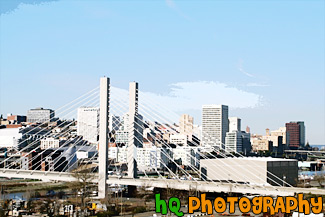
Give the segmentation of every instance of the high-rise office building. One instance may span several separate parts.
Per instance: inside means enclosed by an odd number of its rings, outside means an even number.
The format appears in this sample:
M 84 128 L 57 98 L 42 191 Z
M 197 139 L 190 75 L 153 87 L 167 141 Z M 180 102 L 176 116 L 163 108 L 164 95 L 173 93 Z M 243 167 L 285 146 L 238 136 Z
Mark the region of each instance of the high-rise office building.
M 250 133 L 244 132 L 246 131 L 241 131 L 242 140 L 243 146 L 242 151 L 244 154 L 245 155 L 246 155 L 251 152 L 252 148 L 252 146 L 250 140 Z
M 250 134 L 251 133 L 247 133 L 244 131 L 230 131 L 228 132 L 227 132 L 225 140 L 225 147 L 226 151 L 231 152 L 244 153 L 245 155 L 251 151 Z
M 299 125 L 299 136 L 300 146 L 304 147 L 305 145 L 305 128 L 304 121 L 299 121 L 295 122 Z
M 305 145 L 305 126 L 303 121 L 293 121 L 289 123 L 286 123 L 286 144 L 291 148 L 295 148 L 304 147 Z
M 31 109 L 27 111 L 27 121 L 33 123 L 40 123 L 53 121 L 55 114 L 56 113 L 52 110 L 50 109 L 38 108 L 34 108 L 36 109 Z
M 228 106 L 224 105 L 203 105 L 202 110 L 202 145 L 206 145 L 215 146 L 221 149 L 223 149 L 224 148 L 225 138 L 229 128 L 228 117 Z
M 193 122 L 194 118 L 187 114 L 182 114 L 184 115 L 181 115 L 179 122 L 179 126 L 180 132 L 181 134 L 192 135 L 193 133 Z
M 243 148 L 241 133 L 240 131 L 230 131 L 226 133 L 225 144 L 225 148 L 227 152 L 242 152 Z
M 237 131 L 241 131 L 241 119 L 237 117 L 229 117 L 229 132 Z
M 91 143 L 96 143 L 98 142 L 99 132 L 99 108 L 95 107 L 79 107 L 78 110 L 77 135 L 83 136 L 83 139 L 86 140 Z
M 295 149 L 299 147 L 300 143 L 300 128 L 299 124 L 291 122 L 290 123 L 286 123 L 286 144 L 287 144 L 289 148 L 291 148 Z

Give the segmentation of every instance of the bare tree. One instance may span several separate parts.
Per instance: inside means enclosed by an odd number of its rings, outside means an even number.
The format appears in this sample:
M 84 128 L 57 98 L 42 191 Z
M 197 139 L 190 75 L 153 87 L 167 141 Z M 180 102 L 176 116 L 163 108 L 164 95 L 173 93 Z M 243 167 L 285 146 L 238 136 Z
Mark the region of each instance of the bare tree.
M 92 169 L 85 166 L 82 166 L 73 172 L 73 177 L 77 180 L 71 183 L 71 187 L 77 191 L 78 191 L 78 196 L 80 196 L 81 200 L 81 209 L 84 210 L 86 206 L 85 202 L 92 192 L 91 189 L 95 175 L 96 174 L 92 173 Z

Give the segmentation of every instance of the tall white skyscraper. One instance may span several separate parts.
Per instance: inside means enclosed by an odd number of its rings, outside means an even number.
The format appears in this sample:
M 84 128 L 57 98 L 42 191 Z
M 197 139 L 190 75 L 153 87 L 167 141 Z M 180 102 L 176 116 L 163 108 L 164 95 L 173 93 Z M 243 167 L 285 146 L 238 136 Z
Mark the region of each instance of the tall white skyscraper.
M 229 117 L 229 132 L 237 131 L 241 131 L 241 119 L 237 117 Z
M 91 143 L 96 143 L 98 142 L 99 128 L 99 108 L 95 107 L 81 107 L 79 108 L 78 109 L 78 114 L 77 131 L 77 135 L 79 135 L 83 136 L 83 139 L 88 141 Z
M 228 131 L 229 126 L 228 121 L 228 106 L 224 105 L 203 105 L 202 110 L 202 145 L 205 145 L 216 146 L 222 149 L 224 148 L 225 138 Z

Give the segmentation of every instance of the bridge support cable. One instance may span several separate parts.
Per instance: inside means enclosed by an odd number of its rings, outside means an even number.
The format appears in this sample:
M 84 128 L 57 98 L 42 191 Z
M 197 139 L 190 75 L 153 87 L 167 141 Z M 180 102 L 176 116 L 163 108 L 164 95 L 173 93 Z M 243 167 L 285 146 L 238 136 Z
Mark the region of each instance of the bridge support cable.
M 86 98 L 77 103 L 76 104 L 77 104 L 88 98 L 93 95 L 99 92 L 100 91 L 96 91 L 100 88 L 98 87 L 97 87 L 92 90 L 73 100 L 63 106 L 59 107 L 61 108 L 56 109 L 52 112 L 50 112 L 50 115 L 55 114 L 57 115 L 65 112 L 65 111 L 70 109 L 70 108 L 75 106 L 75 103 L 73 106 L 71 106 L 63 111 L 59 113 L 57 113 L 57 112 L 71 104 L 77 101 L 86 96 L 87 96 Z M 52 118 L 49 119 L 51 120 L 43 122 L 38 124 L 36 127 L 39 127 L 43 125 L 52 122 L 50 121 L 56 118 L 54 117 Z M 28 131 L 23 133 L 22 136 L 27 134 L 33 130 L 34 129 L 32 129 Z
M 95 95 L 96 98 L 99 92 L 97 91 L 94 92 L 83 99 L 74 104 L 63 111 L 59 113 L 56 113 L 56 115 L 60 115 L 66 116 L 67 114 L 64 114 L 69 111 L 71 112 L 67 113 L 69 114 L 72 112 L 70 110 L 73 109 L 73 110 L 79 107 L 81 103 L 82 103 L 89 98 Z M 25 140 L 19 142 L 17 145 L 18 146 L 28 140 L 30 138 L 26 138 Z M 22 136 L 23 136 L 34 130 L 34 128 L 32 128 L 32 129 L 28 131 L 23 133 Z M 36 133 L 34 134 L 36 135 L 45 130 L 45 128 L 42 129 Z M 51 121 L 48 121 L 41 123 L 39 126 L 46 123 L 48 123 Z M 54 117 L 49 120 L 56 118 Z M 86 103 L 90 101 L 88 99 L 88 101 Z M 93 99 L 92 97 L 91 99 Z M 55 110 L 54 112 L 56 112 Z M 41 136 L 43 136 L 42 134 Z
M 28 164 L 32 163 L 35 159 L 41 156 L 42 156 L 42 154 L 49 150 L 53 150 L 51 148 L 47 148 L 40 152 L 36 155 L 30 159 L 28 160 Z M 62 150 L 59 148 L 57 148 L 46 157 L 52 157 L 58 150 Z M 70 141 L 68 140 L 64 142 L 61 147 L 63 147 L 67 145 Z M 37 148 L 33 150 L 29 153 L 27 155 L 31 154 L 32 152 L 37 150 L 38 149 L 40 148 L 38 146 Z M 38 165 L 33 164 L 33 167 L 38 167 Z M 70 129 L 67 132 L 73 131 Z M 40 162 L 42 161 L 38 162 L 38 163 L 42 163 Z M 79 140 L 81 139 L 80 137 Z
M 115 119 L 113 116 L 117 115 L 115 114 L 122 116 L 129 113 L 128 109 L 129 111 L 128 104 L 127 106 L 128 101 L 124 101 L 123 103 L 125 103 L 125 106 L 120 108 L 119 110 L 112 112 L 112 121 L 111 119 L 112 125 L 111 123 L 112 129 L 111 128 L 110 131 L 109 135 L 112 135 L 115 131 L 114 126 L 122 125 L 121 121 L 118 120 L 120 119 Z M 114 99 L 115 94 L 113 93 L 117 92 L 120 92 L 118 88 L 111 87 L 111 95 L 113 96 L 111 100 L 111 104 L 114 105 L 114 101 L 116 101 L 115 97 Z M 120 97 L 119 100 L 124 100 L 124 98 L 126 98 L 128 94 L 126 92 L 123 97 Z M 115 169 L 117 172 L 117 168 L 115 164 Z M 111 162 L 112 161 L 109 161 L 109 166 Z M 127 131 L 129 131 L 128 128 Z M 119 148 L 118 146 L 117 149 Z M 117 93 L 116 95 L 118 95 Z M 148 176 L 147 178 L 149 178 Z
M 160 124 L 167 129 L 170 129 L 168 130 L 172 131 L 179 133 L 177 131 L 168 126 L 164 124 Z M 208 159 L 204 154 L 202 154 L 198 151 L 197 153 L 203 158 Z M 145 113 L 152 117 L 150 114 L 143 110 L 141 110 Z M 193 159 L 193 157 L 196 162 L 197 158 L 196 160 L 192 155 L 188 155 Z M 231 183 L 229 180 L 225 180 L 226 182 Z M 222 162 L 225 166 L 229 166 L 223 162 Z M 213 158 L 215 156 L 211 154 L 210 154 Z M 227 175 L 225 172 L 226 171 L 221 171 L 224 173 Z M 218 181 L 221 182 L 223 181 L 219 179 Z M 197 148 L 198 146 L 193 143 Z M 216 167 L 216 165 L 212 165 L 215 167 Z M 176 146 L 179 147 L 179 145 Z M 237 183 L 236 180 L 235 182 Z
M 27 150 L 37 144 L 41 138 L 37 138 L 37 139 L 23 148 L 14 154 L 20 154 L 26 150 Z M 52 130 L 52 131 L 59 128 L 59 127 L 64 126 L 64 124 L 68 122 L 68 120 L 66 120 L 64 121 L 53 129 Z M 0 163 L 4 163 L 8 161 L 12 158 L 14 157 L 14 155 L 7 158 L 0 162 Z M 50 131 L 41 136 L 43 138 L 51 134 L 52 132 Z M 22 141 L 17 144 L 18 146 L 27 140 L 28 140 L 28 138 Z M 73 112 L 75 112 L 75 110 L 73 110 L 69 112 L 65 115 L 65 116 L 72 113 Z M 45 130 L 45 128 L 37 132 L 38 133 L 39 133 Z M 87 103 L 94 99 L 92 97 L 92 99 L 87 101 Z M 38 148 L 31 150 L 34 151 Z M 95 98 L 97 98 L 96 95 Z M 16 162 L 18 161 L 17 159 Z M 71 108 L 69 109 L 71 110 Z M 70 124 L 71 126 L 71 123 Z
M 208 177 L 206 178 L 210 179 L 211 182 L 209 183 L 213 182 L 213 184 L 217 185 L 218 187 L 218 185 L 215 181 Z M 229 184 L 234 184 L 232 183 L 227 180 L 226 180 Z M 250 186 L 246 183 L 241 185 L 247 185 L 248 187 Z M 217 180 L 221 183 L 223 182 L 221 180 Z M 234 182 L 237 184 L 240 184 L 236 182 Z M 196 173 L 199 174 L 200 176 L 200 173 Z M 194 170 L 193 170 L 194 172 L 196 171 Z
M 135 117 L 136 119 L 134 122 L 135 125 L 136 123 L 137 127 L 134 127 L 135 129 L 139 127 L 142 129 L 140 130 L 144 130 L 144 126 L 143 128 L 138 122 L 140 122 L 138 121 L 143 122 L 138 116 Z M 172 158 L 172 162 L 173 160 L 177 166 L 179 164 L 176 164 L 176 163 Z M 139 132 L 139 134 L 142 132 L 137 131 L 138 134 Z M 138 142 L 141 143 L 138 139 L 137 137 Z M 116 100 L 116 104 L 119 105 L 117 102 Z M 155 137 L 152 136 L 152 133 L 151 135 L 154 139 Z M 170 145 L 169 148 L 171 148 Z M 186 172 L 185 169 L 184 171 Z M 167 143 L 166 145 L 168 145 Z
M 174 179 L 175 177 L 178 181 L 183 182 L 178 178 L 177 174 L 176 174 L 172 171 L 170 169 L 162 160 L 161 162 L 165 168 L 169 171 L 170 174 L 174 175 Z M 166 157 L 173 161 L 173 159 L 167 154 L 166 154 L 163 152 L 160 152 L 165 154 Z M 186 171 L 184 170 L 178 165 L 179 168 L 183 170 L 182 172 L 186 175 Z M 155 157 L 158 162 L 158 157 L 154 155 L 151 155 Z M 135 138 L 139 141 L 137 142 L 141 142 L 137 139 L 139 138 Z M 175 161 L 173 162 L 177 165 Z
M 184 175 L 188 177 L 192 177 L 192 175 L 191 175 L 184 169 L 180 166 L 178 164 L 168 153 L 165 153 L 165 151 L 160 152 L 162 153 L 170 160 L 181 170 Z M 195 171 L 194 167 L 193 168 L 190 164 L 190 166 L 193 171 L 193 172 L 197 172 L 196 173 L 200 178 L 201 176 L 200 172 L 199 170 Z M 166 147 L 167 145 L 169 149 L 172 150 L 172 147 L 167 144 L 169 143 L 165 143 Z M 151 137 L 155 139 L 155 143 L 157 138 L 158 137 L 153 136 L 150 132 Z M 155 144 L 154 143 L 150 141 L 153 146 L 155 146 Z M 157 157 L 153 155 L 157 160 L 159 159 Z M 164 164 L 167 168 L 170 172 L 170 169 Z M 193 181 L 197 182 L 198 184 L 200 183 L 196 180 Z M 204 179 L 203 180 L 204 182 L 208 182 Z M 192 155 L 187 155 L 190 156 Z
M 165 177 L 161 175 L 159 171 L 158 172 L 157 168 L 154 167 L 155 170 L 160 178 L 165 179 L 167 179 Z M 117 124 L 116 123 L 119 125 L 122 124 L 121 121 L 120 121 L 117 119 L 113 121 L 113 124 Z M 144 172 L 146 177 L 146 178 L 150 179 L 150 178 L 145 172 L 144 170 Z M 111 108 L 112 113 L 114 113 L 113 108 L 113 106 L 111 106 L 112 110 Z M 114 102 L 111 103 L 114 104 Z M 117 149 L 119 148 L 118 146 Z M 116 170 L 117 172 L 117 167 Z M 119 111 L 121 111 L 120 109 Z
M 30 165 L 31 164 L 34 169 L 32 169 L 32 171 L 41 170 L 42 168 L 43 159 L 35 163 L 32 162 L 38 158 L 38 157 L 42 158 L 42 153 L 46 152 L 44 151 L 52 150 L 51 148 L 44 150 L 36 156 L 29 160 L 28 164 Z M 63 150 L 59 148 L 58 148 L 54 150 L 53 150 L 54 151 L 50 154 L 45 157 L 49 159 L 59 150 Z M 53 164 L 56 165 L 56 163 L 60 161 L 64 156 L 61 154 L 58 158 L 54 159 Z M 81 141 L 81 138 L 78 138 L 72 145 L 76 144 L 76 143 Z M 70 141 L 66 141 L 62 146 L 62 147 L 68 144 L 69 144 Z M 58 165 L 52 169 L 54 172 L 56 168 L 57 170 Z M 63 160 L 60 165 L 65 162 Z
M 193 156 L 188 154 L 188 156 L 190 156 L 193 160 L 194 157 Z M 167 143 L 163 143 L 167 146 L 169 146 L 169 148 L 171 148 Z M 138 118 L 140 122 L 143 122 L 144 123 L 141 119 Z M 195 168 L 194 170 L 192 166 L 192 168 L 195 173 Z M 230 183 L 227 179 L 226 181 L 229 183 Z M 154 139 L 154 135 L 153 137 L 151 133 L 151 135 Z M 195 161 L 198 159 L 194 159 Z M 200 170 L 199 173 L 197 174 L 200 174 Z M 222 181 L 220 180 L 219 180 L 220 182 Z M 143 126 L 138 126 L 141 127 Z M 120 96 L 119 98 L 121 98 Z M 123 105 L 122 106 L 123 108 Z
M 30 161 L 35 160 L 33 159 L 38 157 L 48 150 L 52 148 L 47 148 L 49 149 L 45 149 L 37 155 L 33 157 Z M 73 141 L 72 140 L 73 144 L 69 146 L 74 146 L 75 144 L 79 144 L 77 143 L 83 140 L 82 139 L 80 136 L 77 140 Z M 55 149 L 55 150 L 51 152 L 51 154 L 46 157 L 51 157 L 56 153 L 58 153 L 56 152 L 62 149 L 60 148 L 59 148 Z M 92 107 L 94 106 L 97 107 L 98 105 L 98 99 L 96 98 L 95 97 L 96 101 L 89 105 Z M 60 147 L 64 147 L 71 142 L 71 139 L 66 141 L 65 141 L 63 145 Z M 72 129 L 68 129 L 66 132 L 62 132 L 61 136 L 72 131 Z M 67 125 L 67 127 L 71 125 L 77 121 L 75 121 Z M 62 156 L 58 159 L 55 160 L 58 161 L 64 156 Z M 64 163 L 63 161 L 61 164 Z M 60 134 L 59 135 L 60 137 Z
M 80 161 L 78 161 L 78 160 L 73 163 L 70 167 L 71 168 L 73 168 L 73 170 L 71 171 L 72 173 L 74 169 L 79 169 L 77 168 L 79 168 L 79 165 L 83 164 L 86 160 L 90 162 L 92 162 L 93 161 L 95 157 L 98 157 L 94 154 L 91 158 L 87 159 L 88 158 L 85 158 Z M 89 172 L 91 173 L 95 173 L 96 166 Z M 61 170 L 60 175 L 64 173 L 64 171 L 62 171 Z M 75 164 L 77 164 L 76 166 L 75 168 Z M 98 167 L 98 164 L 97 165 Z
M 154 113 L 156 112 L 154 112 L 152 110 L 151 114 L 152 112 Z M 221 161 L 224 165 L 225 163 Z M 228 166 L 227 164 L 226 166 Z M 174 130 L 174 129 L 173 128 L 173 130 Z M 255 174 L 254 173 L 254 175 L 255 175 Z M 264 180 L 263 179 L 263 181 L 264 181 Z M 237 183 L 237 182 L 236 181 L 236 183 Z M 248 184 L 247 183 L 247 185 L 248 185 Z
M 136 175 L 137 167 L 136 165 L 137 161 L 135 151 L 135 144 L 137 143 L 141 143 L 135 138 L 135 133 L 138 133 L 134 131 L 135 125 L 135 118 L 138 114 L 138 85 L 135 81 L 130 83 L 129 93 L 125 92 L 121 89 L 112 87 L 112 92 L 114 97 L 112 98 L 114 102 L 112 103 L 113 105 L 115 101 L 121 101 L 124 105 L 118 109 L 119 112 L 123 111 L 121 115 L 123 115 L 127 114 L 129 117 L 129 122 L 127 125 L 127 129 L 125 129 L 128 133 L 128 152 L 127 150 L 128 176 L 131 177 L 135 177 Z M 160 177 L 164 178 L 159 172 L 156 167 L 155 169 L 159 176 Z M 128 96 L 129 97 L 129 101 L 125 100 Z M 124 108 L 128 108 L 127 107 L 129 108 L 125 110 Z
M 175 112 L 171 111 L 169 111 L 171 110 L 164 107 L 163 108 L 163 104 L 162 106 L 160 102 L 160 105 L 159 103 L 157 104 L 161 107 L 157 109 L 160 109 L 160 111 L 162 107 L 165 111 L 168 111 L 169 116 L 170 114 L 174 114 L 176 118 L 178 116 Z M 153 104 L 152 102 L 155 100 L 149 99 L 149 100 L 145 97 L 147 96 L 142 97 L 145 99 L 143 104 L 147 104 L 152 106 Z M 285 183 L 286 182 L 272 173 L 268 171 L 267 170 L 268 174 L 274 175 L 272 176 L 276 177 L 277 177 L 277 178 Z M 275 183 L 276 183 L 280 186 L 282 186 L 269 177 L 266 178 L 274 182 Z M 145 100 L 148 100 L 149 102 L 150 103 L 146 103 Z M 241 155 L 243 157 L 240 153 L 237 152 L 237 154 Z M 287 184 L 290 186 L 291 186 L 288 182 Z M 236 158 L 239 158 L 235 156 L 233 156 Z M 257 176 L 254 174 L 253 174 L 253 175 Z M 249 172 L 251 173 L 250 170 Z M 144 93 L 143 95 L 145 95 Z
M 174 174 L 175 176 L 174 177 L 178 179 L 177 175 L 170 170 L 167 166 L 168 165 L 166 165 L 162 162 L 161 162 L 166 169 L 173 175 Z M 136 136 L 135 138 L 139 144 L 143 144 L 143 142 L 141 142 Z M 165 179 L 163 176 L 162 177 L 160 173 L 157 169 L 156 167 L 155 169 L 159 176 L 164 178 Z M 174 161 L 174 160 L 170 158 L 171 157 L 167 155 L 163 152 L 161 153 L 165 154 L 165 156 L 173 161 Z M 158 162 L 158 158 L 157 157 L 153 155 L 156 159 Z M 140 133 L 139 131 L 135 129 L 136 132 L 139 133 Z M 177 166 L 176 162 L 175 163 Z M 180 168 L 182 169 L 181 166 Z M 111 108 L 113 108 L 112 106 Z
M 162 125 L 168 129 L 169 129 L 177 133 L 179 133 L 174 129 L 173 129 L 166 125 L 162 124 Z M 265 181 L 259 177 L 255 174 L 245 168 L 245 170 L 249 172 L 263 181 Z M 220 161 L 221 163 L 227 167 L 231 168 L 231 167 L 224 162 L 222 161 Z M 238 173 L 239 172 L 238 174 L 240 174 L 242 171 L 237 170 L 236 168 L 235 171 L 236 169 Z M 235 176 L 237 176 L 238 179 L 238 177 L 236 171 L 235 174 L 234 172 Z M 209 154 L 212 156 L 213 156 L 210 152 Z M 249 182 L 249 179 L 245 180 Z M 235 181 L 235 183 L 239 184 L 238 183 L 238 182 Z M 151 112 L 154 114 L 155 114 L 155 112 Z M 212 165 L 215 166 L 216 168 L 216 165 Z M 233 169 L 235 168 L 232 168 L 232 171 Z M 195 145 L 194 142 L 193 144 Z M 246 185 L 248 185 L 247 183 Z
M 139 144 L 143 144 L 143 140 L 142 143 L 136 136 L 135 138 Z M 175 162 L 175 163 L 177 166 L 176 162 L 163 152 L 161 153 L 165 154 L 165 156 Z M 135 129 L 136 133 L 141 133 L 137 130 L 136 129 L 137 127 L 135 127 Z M 173 173 L 168 167 L 167 170 L 168 170 Z M 138 125 L 138 124 L 136 121 L 135 123 Z M 158 160 L 156 156 L 153 157 L 156 157 L 157 161 Z M 167 167 L 165 164 L 163 165 L 166 167 Z M 110 107 L 113 108 L 113 106 Z M 181 166 L 180 169 L 182 169 Z M 116 102 L 115 100 L 114 102 Z M 113 102 L 112 104 L 114 104 Z M 117 110 L 119 110 L 118 108 Z
M 138 83 L 136 82 L 130 82 L 129 85 L 129 110 L 128 115 L 129 113 L 128 134 L 127 154 L 128 170 L 128 177 L 131 178 L 136 178 L 137 176 L 137 167 L 136 160 L 137 156 L 136 149 L 139 145 L 136 139 L 137 136 L 135 131 L 136 129 L 135 122 L 136 124 L 136 118 L 139 114 L 138 113 Z
M 255 176 L 262 180 L 260 177 L 256 176 L 257 175 L 253 173 L 245 168 L 246 170 Z M 164 126 L 166 127 L 177 133 L 178 133 L 176 130 L 169 127 L 165 125 Z M 148 114 L 149 113 L 157 114 L 153 111 L 150 111 L 150 109 L 147 109 L 149 110 Z M 141 108 L 145 107 L 147 106 L 144 106 Z M 225 162 L 220 161 L 223 163 Z M 195 145 L 194 142 L 193 144 Z M 274 183 L 274 180 L 273 181 Z
M 81 150 L 83 147 L 87 146 L 87 141 L 83 141 L 83 142 L 75 151 L 75 153 L 74 153 L 67 158 L 69 159 L 64 159 L 67 161 L 66 166 L 62 169 L 61 173 L 65 171 L 67 171 L 69 172 L 74 169 L 75 164 L 78 163 L 77 154 L 77 152 Z M 74 141 L 76 142 L 72 144 L 67 148 L 69 149 L 73 147 L 81 141 L 80 139 L 79 141 Z M 65 163 L 65 161 L 63 161 L 58 165 L 53 169 L 57 169 Z M 56 162 L 60 161 L 63 157 L 63 155 L 60 159 L 56 159 Z M 75 159 L 75 163 L 74 161 L 70 166 L 70 164 L 73 159 Z
M 64 121 L 53 129 L 47 133 L 43 135 L 43 138 L 50 136 L 54 133 L 51 132 L 53 131 L 60 128 L 62 126 L 64 126 L 66 128 L 75 123 L 76 122 L 70 122 L 71 121 L 66 120 Z M 37 139 L 22 149 L 18 152 L 19 154 L 24 153 L 22 152 L 29 149 L 27 148 L 31 148 L 39 142 L 42 138 L 39 138 Z M 39 149 L 39 147 L 38 146 L 34 148 L 26 154 L 28 156 L 35 151 Z M 98 98 L 96 97 L 86 102 L 88 103 L 92 101 L 94 101 L 94 99 L 98 101 Z M 8 165 L 9 166 L 20 161 L 20 159 L 17 159 L 17 160 Z M 35 156 L 33 157 L 35 158 L 39 156 L 41 155 L 39 154 L 45 153 L 43 152 L 47 150 L 42 151 L 42 152 Z M 70 115 L 70 114 L 75 112 L 75 110 L 73 110 L 68 113 L 68 114 L 65 115 Z M 11 156 L 10 158 L 5 159 L 2 163 L 7 161 L 10 160 Z M 69 124 L 65 125 L 67 122 Z M 59 135 L 54 135 L 57 136 Z M 63 133 L 65 133 L 64 131 Z
M 192 176 L 188 173 L 175 162 L 174 159 L 172 159 L 168 154 L 168 156 L 163 152 L 161 153 L 164 153 L 166 157 L 172 160 L 175 164 L 176 165 L 179 167 L 184 174 L 184 175 L 188 176 Z M 139 127 L 143 130 L 144 130 L 144 126 L 143 128 L 138 122 L 143 122 L 139 117 L 135 117 L 138 119 L 135 121 L 135 125 L 136 123 L 137 127 L 135 127 L 135 129 Z M 150 133 L 148 134 L 152 135 L 150 136 L 156 140 L 154 141 L 157 141 L 155 136 L 154 136 Z M 169 148 L 171 148 L 166 142 L 165 145 L 169 146 Z M 135 138 L 139 141 L 137 142 L 140 142 L 138 138 Z M 141 133 L 137 130 L 135 130 L 139 133 Z M 199 176 L 201 175 L 199 174 L 198 174 Z M 152 144 L 155 146 L 153 143 Z
M 175 129 L 173 129 L 170 127 L 164 124 L 160 124 L 163 126 L 167 129 L 171 129 L 170 130 L 175 132 L 178 133 Z M 200 156 L 201 156 L 206 159 L 208 159 L 207 157 L 199 152 L 198 152 Z M 144 110 L 141 111 L 147 114 L 152 117 L 149 113 L 150 112 L 147 112 Z M 230 166 L 226 164 L 222 161 L 221 161 L 224 165 L 229 167 Z M 212 157 L 216 157 L 210 153 L 209 153 Z M 198 147 L 196 144 L 192 143 L 194 145 L 197 147 Z M 227 181 L 229 183 L 231 182 L 228 180 L 224 180 Z M 215 166 L 216 168 L 216 165 L 212 165 Z M 237 183 L 236 181 L 233 182 Z M 223 172 L 225 173 L 224 170 Z M 153 111 L 152 113 L 154 113 Z M 155 119 L 154 117 L 153 119 Z M 221 181 L 220 179 L 219 181 Z

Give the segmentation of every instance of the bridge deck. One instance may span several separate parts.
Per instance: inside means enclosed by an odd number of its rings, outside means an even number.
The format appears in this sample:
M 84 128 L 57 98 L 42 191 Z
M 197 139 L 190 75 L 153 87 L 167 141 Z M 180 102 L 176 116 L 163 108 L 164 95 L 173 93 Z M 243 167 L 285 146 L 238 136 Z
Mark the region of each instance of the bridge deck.
M 325 195 L 325 189 L 309 188 L 284 187 L 272 186 L 265 186 L 248 184 L 226 183 L 213 183 L 211 182 L 209 183 L 202 181 L 183 180 L 165 179 L 151 178 L 153 179 L 146 178 L 134 179 L 125 177 L 121 178 L 114 176 L 109 176 L 107 183 L 110 184 L 129 185 L 148 187 L 167 188 L 183 190 L 195 190 L 203 192 L 216 192 L 252 194 L 266 195 L 281 196 L 288 196 L 293 195 L 296 193 L 310 193 L 320 195 Z M 61 181 L 68 182 L 75 181 L 75 178 L 72 173 L 60 172 L 38 171 L 27 170 L 9 169 L 0 169 L 0 177 L 13 178 L 36 179 L 47 181 Z M 98 183 L 97 175 L 93 181 Z

